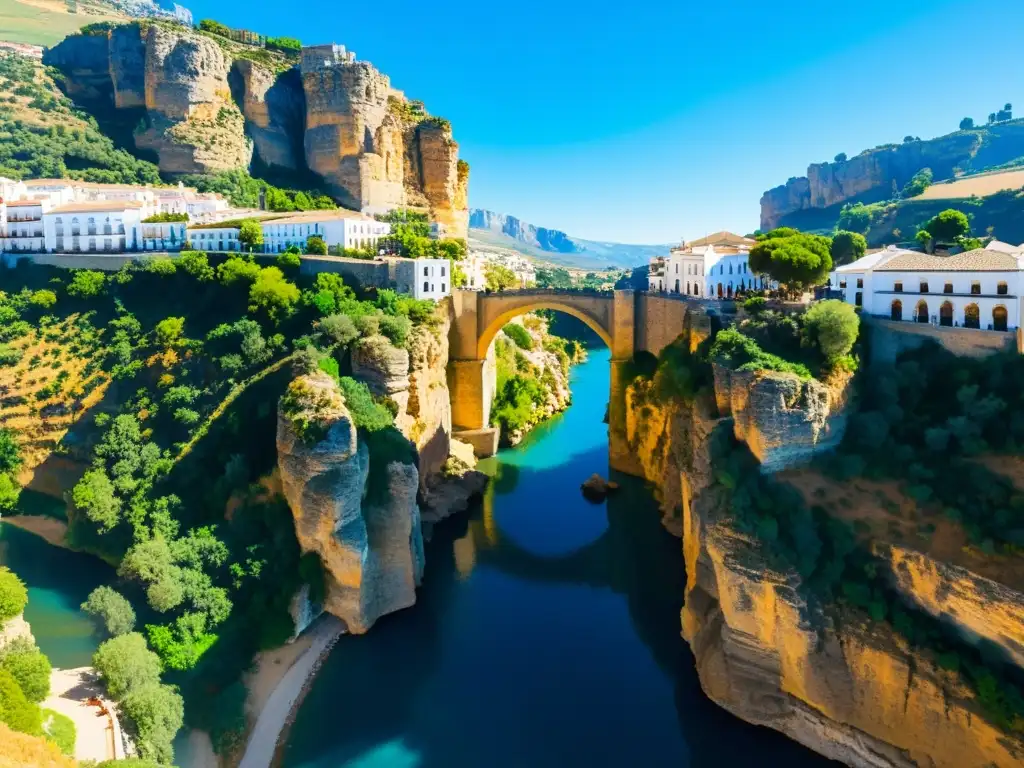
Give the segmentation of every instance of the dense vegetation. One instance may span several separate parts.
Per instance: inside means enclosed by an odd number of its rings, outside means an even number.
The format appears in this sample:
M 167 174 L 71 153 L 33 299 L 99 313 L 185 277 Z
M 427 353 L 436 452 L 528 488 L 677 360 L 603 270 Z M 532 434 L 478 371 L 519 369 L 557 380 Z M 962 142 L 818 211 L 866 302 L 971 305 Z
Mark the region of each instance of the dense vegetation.
M 349 346 L 372 337 L 404 346 L 414 326 L 435 324 L 434 305 L 383 290 L 361 297 L 335 273 L 306 278 L 239 254 L 213 263 L 205 253 L 185 252 L 177 259 L 160 259 L 111 274 L 83 270 L 67 272 L 25 265 L 0 272 L 0 311 L 7 313 L 4 342 L 19 350 L 20 338 L 36 326 L 80 355 L 90 353 L 95 376 L 114 382 L 99 408 L 79 414 L 73 451 L 90 461 L 90 468 L 70 493 L 69 542 L 118 564 L 119 585 L 91 595 L 84 607 L 113 639 L 129 636 L 141 616 L 139 632 L 163 670 L 163 681 L 123 692 L 120 702 L 141 742 L 144 757 L 168 761 L 178 694 L 185 700 L 185 721 L 209 730 L 219 751 L 232 750 L 244 727 L 244 691 L 238 678 L 255 651 L 279 645 L 294 631 L 287 604 L 304 579 L 288 505 L 257 482 L 275 465 L 275 403 L 291 375 L 288 364 L 300 366 L 328 357 L 344 367 Z M 371 451 L 413 450 L 367 422 Z M 351 403 L 368 401 L 374 413 L 392 415 L 363 389 L 350 387 Z M 58 335 L 59 316 L 73 319 L 73 333 Z M 73 412 L 83 393 L 66 392 Z M 33 298 L 43 290 L 46 294 L 44 311 Z
M 572 273 L 566 269 L 558 267 L 544 267 L 536 269 L 537 286 L 541 288 L 561 289 L 602 290 L 618 287 L 617 283 L 627 275 L 627 271 L 610 268 L 602 272 L 588 272 L 582 275 Z M 647 290 L 646 275 L 639 290 Z
M 832 268 L 832 238 L 802 233 L 789 227 L 781 227 L 757 236 L 757 244 L 749 252 L 749 266 L 755 274 L 766 275 L 778 283 L 789 293 L 797 293 L 807 288 L 825 283 Z
M 39 707 L 50 694 L 51 665 L 48 659 L 35 645 L 30 637 L 17 637 L 0 646 L 0 722 L 14 731 L 44 738 L 54 743 L 66 755 L 73 754 L 76 736 L 74 723 L 64 715 Z M 8 568 L 0 568 L 0 631 L 8 621 L 22 613 L 28 601 L 26 587 Z
M 267 210 L 281 212 L 333 209 L 338 208 L 333 200 L 321 192 L 279 188 L 262 179 L 255 178 L 244 170 L 232 170 L 209 174 L 190 175 L 179 178 L 185 185 L 196 188 L 200 192 L 215 192 L 221 194 L 235 207 L 256 209 L 260 207 L 262 194 Z
M 29 178 L 74 178 L 96 182 L 125 183 L 159 183 L 158 167 L 115 147 L 112 141 L 101 132 L 95 119 L 77 108 L 57 88 L 54 78 L 61 75 L 54 70 L 43 69 L 38 63 L 14 53 L 0 51 L 0 176 L 18 179 Z

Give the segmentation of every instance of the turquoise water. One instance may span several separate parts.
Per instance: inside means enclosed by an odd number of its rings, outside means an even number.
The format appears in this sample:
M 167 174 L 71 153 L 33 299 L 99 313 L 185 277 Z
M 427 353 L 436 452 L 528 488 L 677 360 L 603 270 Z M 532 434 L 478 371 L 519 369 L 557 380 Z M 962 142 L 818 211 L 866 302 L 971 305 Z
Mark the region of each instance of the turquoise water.
M 663 530 L 657 508 L 641 482 L 621 477 L 622 491 L 599 506 L 584 501 L 578 485 L 593 472 L 608 474 L 607 427 L 602 423 L 608 394 L 608 350 L 597 350 L 573 374 L 574 405 L 564 414 L 534 432 L 525 443 L 483 464 L 495 478 L 479 508 L 467 518 L 449 520 L 434 529 L 427 551 L 427 573 L 415 607 L 382 619 L 367 635 L 343 637 L 325 663 L 298 714 L 284 752 L 285 768 L 414 768 L 612 766 L 819 766 L 824 760 L 774 732 L 741 722 L 711 703 L 701 692 L 688 648 L 680 637 L 679 617 L 685 582 L 680 541 Z
M 53 667 L 68 668 L 89 665 L 94 651 L 102 638 L 94 632 L 94 625 L 78 608 L 96 586 L 114 581 L 114 571 L 99 559 L 53 546 L 40 537 L 10 525 L 0 524 L 0 565 L 8 567 L 21 578 L 28 588 L 28 604 L 24 613 L 39 647 L 49 658 Z

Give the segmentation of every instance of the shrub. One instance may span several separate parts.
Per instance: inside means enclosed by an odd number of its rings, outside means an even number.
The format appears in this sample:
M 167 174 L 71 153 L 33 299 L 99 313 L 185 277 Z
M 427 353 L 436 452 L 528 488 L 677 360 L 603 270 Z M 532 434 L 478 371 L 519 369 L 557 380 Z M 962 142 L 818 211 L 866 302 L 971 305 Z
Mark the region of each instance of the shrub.
M 23 351 L 19 349 L 10 346 L 6 344 L 0 343 L 0 367 L 11 367 L 17 364 L 23 357 Z
M 115 590 L 108 586 L 100 586 L 92 591 L 85 602 L 81 604 L 81 610 L 89 614 L 100 623 L 106 632 L 112 637 L 124 635 L 132 631 L 136 620 L 135 612 L 128 600 Z
M 341 314 L 334 314 L 322 318 L 318 324 L 319 328 L 332 342 L 346 347 L 359 336 L 359 332 L 355 324 L 349 316 Z
M 393 425 L 393 418 L 387 408 L 375 402 L 371 393 L 366 385 L 350 377 L 340 377 L 339 384 L 347 407 L 357 428 L 372 432 L 381 430 Z
M 37 705 L 29 701 L 13 676 L 6 669 L 0 669 L 0 721 L 15 731 L 32 735 L 40 735 L 42 731 L 42 722 L 41 711 Z
M 328 249 L 326 244 L 322 237 L 315 235 L 308 237 L 306 248 L 306 252 L 311 255 L 327 255 Z
M 261 272 L 261 268 L 256 263 L 241 255 L 234 255 L 217 267 L 217 275 L 221 283 L 225 285 L 231 285 L 242 282 L 251 283 L 255 281 Z
M 11 475 L 7 473 L 0 473 L 0 512 L 4 512 L 15 509 L 20 496 L 20 487 Z
M 363 315 L 355 319 L 355 324 L 358 329 L 361 336 L 368 337 L 378 335 L 380 330 L 380 315 Z
M 139 633 L 133 632 L 118 636 L 106 641 L 99 646 L 93 657 L 93 665 L 99 673 L 112 697 L 119 699 L 133 689 L 158 684 L 161 666 L 159 657 L 148 649 L 145 638 Z
M 287 251 L 278 255 L 275 261 L 276 265 L 282 269 L 298 269 L 301 265 L 301 258 L 298 252 Z
M 0 654 L 0 668 L 10 674 L 17 682 L 27 699 L 36 703 L 42 702 L 50 694 L 50 686 L 51 666 L 49 660 L 38 648 L 16 646 L 12 649 L 6 647 Z
M 759 314 L 767 309 L 767 299 L 762 296 L 754 296 L 745 300 L 743 304 L 744 310 L 750 314 L 755 315 Z
M 504 326 L 502 330 L 520 349 L 529 350 L 533 349 L 533 340 L 528 331 L 521 325 L 514 323 L 509 323 Z
M 5 567 L 0 567 L 0 623 L 5 622 L 21 614 L 27 603 L 27 591 L 23 582 L 9 569 Z
M 0 430 L 0 472 L 16 472 L 21 468 L 23 461 L 20 445 L 17 438 L 17 433 L 13 428 L 3 427 Z
M 177 268 L 176 262 L 172 259 L 167 257 L 162 257 L 149 260 L 146 265 L 146 271 L 161 277 L 170 277 L 176 274 Z
M 56 294 L 51 290 L 43 290 L 34 291 L 28 300 L 32 306 L 43 309 L 47 309 L 53 306 L 57 300 Z
M 172 742 L 184 719 L 184 705 L 181 697 L 172 687 L 154 682 L 135 684 L 120 702 L 120 708 L 133 726 L 138 754 L 143 758 L 155 760 L 160 763 L 169 764 L 173 756 Z
M 178 258 L 178 266 L 187 273 L 201 282 L 208 282 L 213 280 L 215 276 L 215 272 L 209 264 L 208 256 L 205 252 L 197 251 L 182 251 Z
M 757 343 L 734 328 L 727 328 L 718 333 L 710 351 L 711 357 L 719 363 L 735 370 L 744 370 L 748 371 L 767 370 L 792 373 L 805 378 L 811 378 L 811 372 L 802 364 L 789 362 L 775 355 L 764 352 Z
M 249 300 L 249 308 L 252 312 L 263 310 L 271 319 L 279 319 L 291 313 L 300 297 L 300 290 L 292 283 L 287 281 L 279 268 L 275 267 L 267 267 L 260 270 L 250 289 Z
M 68 295 L 84 299 L 98 296 L 103 293 L 106 282 L 106 277 L 102 272 L 91 270 L 73 270 L 73 278 L 67 289 Z
M 69 717 L 49 709 L 42 709 L 42 729 L 47 739 L 51 741 L 66 755 L 73 755 L 77 737 L 76 727 L 74 723 Z
M 379 321 L 379 330 L 381 334 L 385 336 L 397 347 L 404 348 L 408 341 L 408 337 L 413 325 L 407 316 L 401 315 L 382 315 Z
M 804 319 L 804 338 L 807 345 L 818 346 L 828 365 L 833 365 L 849 354 L 858 337 L 860 321 L 854 307 L 840 300 L 826 300 L 813 305 L 806 313 Z
M 184 328 L 185 318 L 181 317 L 168 317 L 158 322 L 155 328 L 155 334 L 157 342 L 163 346 L 171 346 L 181 339 Z

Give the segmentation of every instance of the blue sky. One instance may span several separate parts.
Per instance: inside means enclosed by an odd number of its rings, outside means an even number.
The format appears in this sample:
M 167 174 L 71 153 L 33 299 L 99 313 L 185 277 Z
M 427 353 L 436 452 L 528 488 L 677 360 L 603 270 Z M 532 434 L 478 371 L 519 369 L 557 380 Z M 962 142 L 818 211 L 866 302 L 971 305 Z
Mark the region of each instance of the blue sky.
M 591 1 L 528 0 L 499 6 L 463 0 L 429 3 L 396 0 L 380 6 L 353 6 L 333 0 L 305 0 L 292 6 L 277 0 L 184 0 L 196 15 L 265 33 L 298 37 L 306 43 L 341 42 L 390 76 L 393 84 L 451 121 L 464 158 L 471 164 L 470 203 L 581 237 L 635 243 L 670 242 L 722 229 L 748 233 L 757 227 L 761 192 L 805 172 L 807 165 L 915 134 L 925 138 L 955 130 L 963 115 L 980 121 L 1009 100 L 1024 115 L 1024 61 L 1018 51 L 1024 31 L 1024 0 L 861 0 L 853 4 L 819 0 L 721 0 L 709 3 L 644 1 L 603 7 Z

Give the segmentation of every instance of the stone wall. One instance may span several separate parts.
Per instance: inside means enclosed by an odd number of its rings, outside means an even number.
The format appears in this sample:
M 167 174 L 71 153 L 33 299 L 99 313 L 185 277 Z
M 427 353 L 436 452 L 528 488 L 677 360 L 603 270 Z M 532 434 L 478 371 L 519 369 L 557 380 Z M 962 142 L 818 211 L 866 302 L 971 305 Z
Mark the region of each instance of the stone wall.
M 706 314 L 706 305 L 701 302 L 691 301 L 679 296 L 638 293 L 637 297 L 635 346 L 637 350 L 644 350 L 656 356 L 667 346 L 673 342 L 685 331 L 690 334 L 694 347 L 711 333 L 710 317 Z
M 303 256 L 300 268 L 300 273 L 306 275 L 313 275 L 323 272 L 328 272 L 340 274 L 347 280 L 354 281 L 362 286 L 384 288 L 388 287 L 390 280 L 388 263 L 384 261 L 354 259 L 338 257 L 307 256 Z
M 144 261 L 152 258 L 169 256 L 171 254 L 155 252 L 151 254 L 96 255 L 80 254 L 52 254 L 48 253 L 28 254 L 3 253 L 0 257 L 0 262 L 7 268 L 14 268 L 18 261 L 25 260 L 38 265 L 53 266 L 66 269 L 88 269 L 115 272 L 125 265 L 137 261 Z
M 870 333 L 870 351 L 872 363 L 893 363 L 901 352 L 919 348 L 930 341 L 936 342 L 954 354 L 967 357 L 983 357 L 1001 352 L 1019 349 L 1018 334 L 1013 332 L 1001 332 L 976 329 L 936 326 L 929 324 L 890 320 L 864 316 L 863 320 Z

